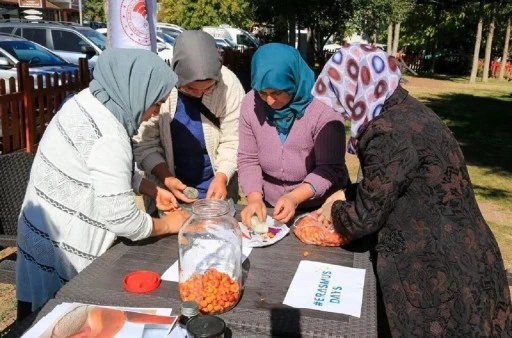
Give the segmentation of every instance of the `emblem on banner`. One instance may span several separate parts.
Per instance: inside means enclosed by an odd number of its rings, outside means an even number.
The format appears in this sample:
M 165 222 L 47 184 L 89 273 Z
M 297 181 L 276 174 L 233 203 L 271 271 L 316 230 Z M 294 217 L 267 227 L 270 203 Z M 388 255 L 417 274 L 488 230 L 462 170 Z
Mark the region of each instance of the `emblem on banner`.
M 150 36 L 149 31 L 148 16 L 145 1 L 143 0 L 122 0 L 121 5 L 120 12 L 121 24 L 124 31 L 128 38 L 139 45 L 146 46 L 150 46 Z

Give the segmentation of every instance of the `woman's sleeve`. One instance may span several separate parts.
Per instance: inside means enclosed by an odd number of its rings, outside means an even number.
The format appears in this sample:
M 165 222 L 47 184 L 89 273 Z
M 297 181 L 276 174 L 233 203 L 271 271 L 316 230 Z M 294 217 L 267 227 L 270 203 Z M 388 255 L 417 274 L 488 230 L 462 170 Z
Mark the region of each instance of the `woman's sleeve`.
M 241 105 L 242 100 L 245 94 L 244 90 L 240 82 L 233 73 L 233 78 L 228 82 L 227 86 L 224 110 L 225 110 L 225 114 L 220 116 L 220 136 L 219 145 L 217 149 L 216 164 L 216 170 L 225 174 L 228 178 L 228 181 L 233 176 L 237 168 L 237 152 L 239 144 L 239 121 Z
M 332 209 L 332 218 L 335 229 L 343 235 L 353 239 L 378 231 L 383 225 L 394 206 L 410 184 L 412 173 L 418 165 L 418 159 L 417 154 L 411 143 L 404 137 L 395 133 L 386 133 L 375 137 L 367 142 L 366 149 L 362 152 L 363 180 L 357 184 L 355 201 L 339 201 L 334 203 Z
M 321 197 L 333 186 L 345 186 L 348 182 L 348 172 L 345 165 L 345 128 L 340 114 L 326 114 L 330 117 L 323 120 L 316 129 L 314 136 L 314 144 L 315 166 L 313 170 L 305 177 L 304 182 L 311 184 L 315 192 L 315 198 Z
M 239 182 L 243 192 L 247 195 L 252 192 L 258 192 L 263 194 L 263 180 L 261 167 L 259 161 L 257 142 L 250 123 L 248 120 L 248 116 L 254 115 L 254 111 L 251 107 L 255 106 L 246 98 L 242 104 L 242 112 L 240 118 L 239 135 L 240 133 L 240 142 L 238 150 L 238 168 Z
M 161 144 L 159 120 L 164 111 L 168 110 L 169 102 L 169 98 L 161 108 L 160 114 L 142 123 L 138 130 L 138 134 L 133 137 L 133 153 L 136 161 L 139 166 L 144 172 L 149 173 L 152 171 L 155 166 L 161 163 L 166 163 L 165 156 L 165 152 Z
M 90 172 L 94 194 L 94 206 L 104 221 L 107 229 L 115 234 L 135 241 L 149 237 L 152 231 L 152 220 L 150 216 L 136 207 L 133 195 L 132 182 L 133 158 L 129 142 L 115 137 L 107 136 L 98 140 L 91 150 L 87 165 Z

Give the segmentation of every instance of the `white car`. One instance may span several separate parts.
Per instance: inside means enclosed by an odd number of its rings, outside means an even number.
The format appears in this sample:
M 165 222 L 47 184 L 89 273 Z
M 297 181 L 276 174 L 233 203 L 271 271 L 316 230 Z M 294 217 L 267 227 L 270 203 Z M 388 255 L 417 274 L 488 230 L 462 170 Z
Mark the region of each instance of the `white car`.
M 174 38 L 175 38 L 185 30 L 184 28 L 174 24 L 164 23 L 158 22 L 157 25 L 157 30 L 162 32 Z
M 67 72 L 73 73 L 79 69 L 77 65 L 71 64 L 44 47 L 23 38 L 6 34 L 0 34 L 0 78 L 6 80 L 12 77 L 17 79 L 17 72 L 16 65 L 20 62 L 26 62 L 29 66 L 29 74 L 36 80 L 37 75 L 42 75 Z M 37 89 L 37 81 L 34 81 L 35 86 Z M 7 92 L 9 92 L 9 86 L 7 85 Z M 53 76 L 50 80 L 53 81 Z
M 219 26 L 203 26 L 201 29 L 211 35 L 215 38 L 219 38 L 227 40 L 237 45 L 237 49 L 242 50 L 249 48 L 259 48 L 259 43 L 257 39 L 247 32 L 241 29 L 231 27 L 227 25 L 221 25 Z
M 173 52 L 173 44 L 169 41 L 173 41 L 175 40 L 170 37 L 162 36 L 163 33 L 159 31 L 158 33 L 157 31 L 157 46 L 158 54 L 162 59 L 170 64 L 172 60 Z M 102 34 L 106 37 L 107 35 L 107 28 L 99 28 L 95 30 Z

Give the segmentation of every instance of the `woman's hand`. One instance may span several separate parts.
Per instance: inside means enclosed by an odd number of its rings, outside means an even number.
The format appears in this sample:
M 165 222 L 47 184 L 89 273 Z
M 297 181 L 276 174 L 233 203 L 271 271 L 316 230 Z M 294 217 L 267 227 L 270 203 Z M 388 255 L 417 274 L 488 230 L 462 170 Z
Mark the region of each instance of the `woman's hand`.
M 209 186 L 206 196 L 207 199 L 219 199 L 223 200 L 226 199 L 227 195 L 227 180 L 228 182 L 227 176 L 223 173 L 218 172 L 215 176 Z
M 276 203 L 274 210 L 273 218 L 278 222 L 282 223 L 286 223 L 294 217 L 296 209 L 298 204 L 294 197 L 290 194 L 287 194 L 280 197 Z
M 167 177 L 164 181 L 165 186 L 170 190 L 175 197 L 182 201 L 186 203 L 191 203 L 197 200 L 198 199 L 190 199 L 186 197 L 183 191 L 187 186 L 180 181 L 180 180 L 175 177 L 170 176 L 172 177 Z
M 251 220 L 250 220 L 253 215 L 257 215 L 260 222 L 265 222 L 267 214 L 267 210 L 261 194 L 259 193 L 250 193 L 247 198 L 248 202 L 245 208 L 241 212 L 241 219 L 243 224 L 250 228 L 251 228 Z
M 346 200 L 345 194 L 343 190 L 340 190 L 328 197 L 320 209 L 317 210 L 316 213 L 318 217 L 318 221 L 324 224 L 324 226 L 332 223 L 332 218 L 331 214 L 332 210 L 332 205 L 337 201 L 342 200 Z
M 161 210 L 162 211 L 169 211 L 178 208 L 178 203 L 174 195 L 169 191 L 168 190 L 157 187 L 155 201 L 157 209 Z
M 165 213 L 165 216 L 161 218 L 167 225 L 168 229 L 167 227 L 168 234 L 174 234 L 178 233 L 181 227 L 184 223 L 189 217 L 190 216 L 188 213 L 181 209 L 175 209 L 175 210 Z

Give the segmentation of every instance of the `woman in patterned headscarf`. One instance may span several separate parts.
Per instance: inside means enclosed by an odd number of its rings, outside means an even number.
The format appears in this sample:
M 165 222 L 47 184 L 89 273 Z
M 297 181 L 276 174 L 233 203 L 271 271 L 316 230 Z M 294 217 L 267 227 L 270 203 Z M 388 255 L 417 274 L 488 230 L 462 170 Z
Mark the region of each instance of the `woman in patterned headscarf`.
M 313 73 L 296 49 L 283 44 L 271 43 L 260 47 L 252 58 L 252 90 L 245 97 L 242 103 L 240 122 L 240 142 L 238 152 L 238 167 L 241 186 L 248 199 L 248 204 L 241 214 L 243 223 L 250 226 L 250 216 L 257 215 L 261 222 L 266 216 L 266 203 L 275 207 L 273 217 L 278 221 L 286 223 L 293 218 L 296 209 L 318 208 L 332 192 L 345 186 L 349 182 L 344 160 L 344 148 L 338 145 L 344 142 L 344 129 L 341 116 L 326 105 L 314 99 L 311 93 L 314 82 Z
M 496 240 L 479 211 L 461 149 L 450 131 L 432 111 L 412 97 L 399 85 L 400 73 L 395 60 L 382 51 L 370 45 L 345 45 L 327 62 L 314 87 L 313 96 L 348 117 L 351 122 L 351 136 L 348 149 L 359 156 L 364 179 L 347 192 L 348 201 L 340 191 L 318 211 L 349 241 L 375 232 L 378 236 L 376 270 L 392 337 L 510 337 L 512 333 L 510 297 L 503 262 Z

